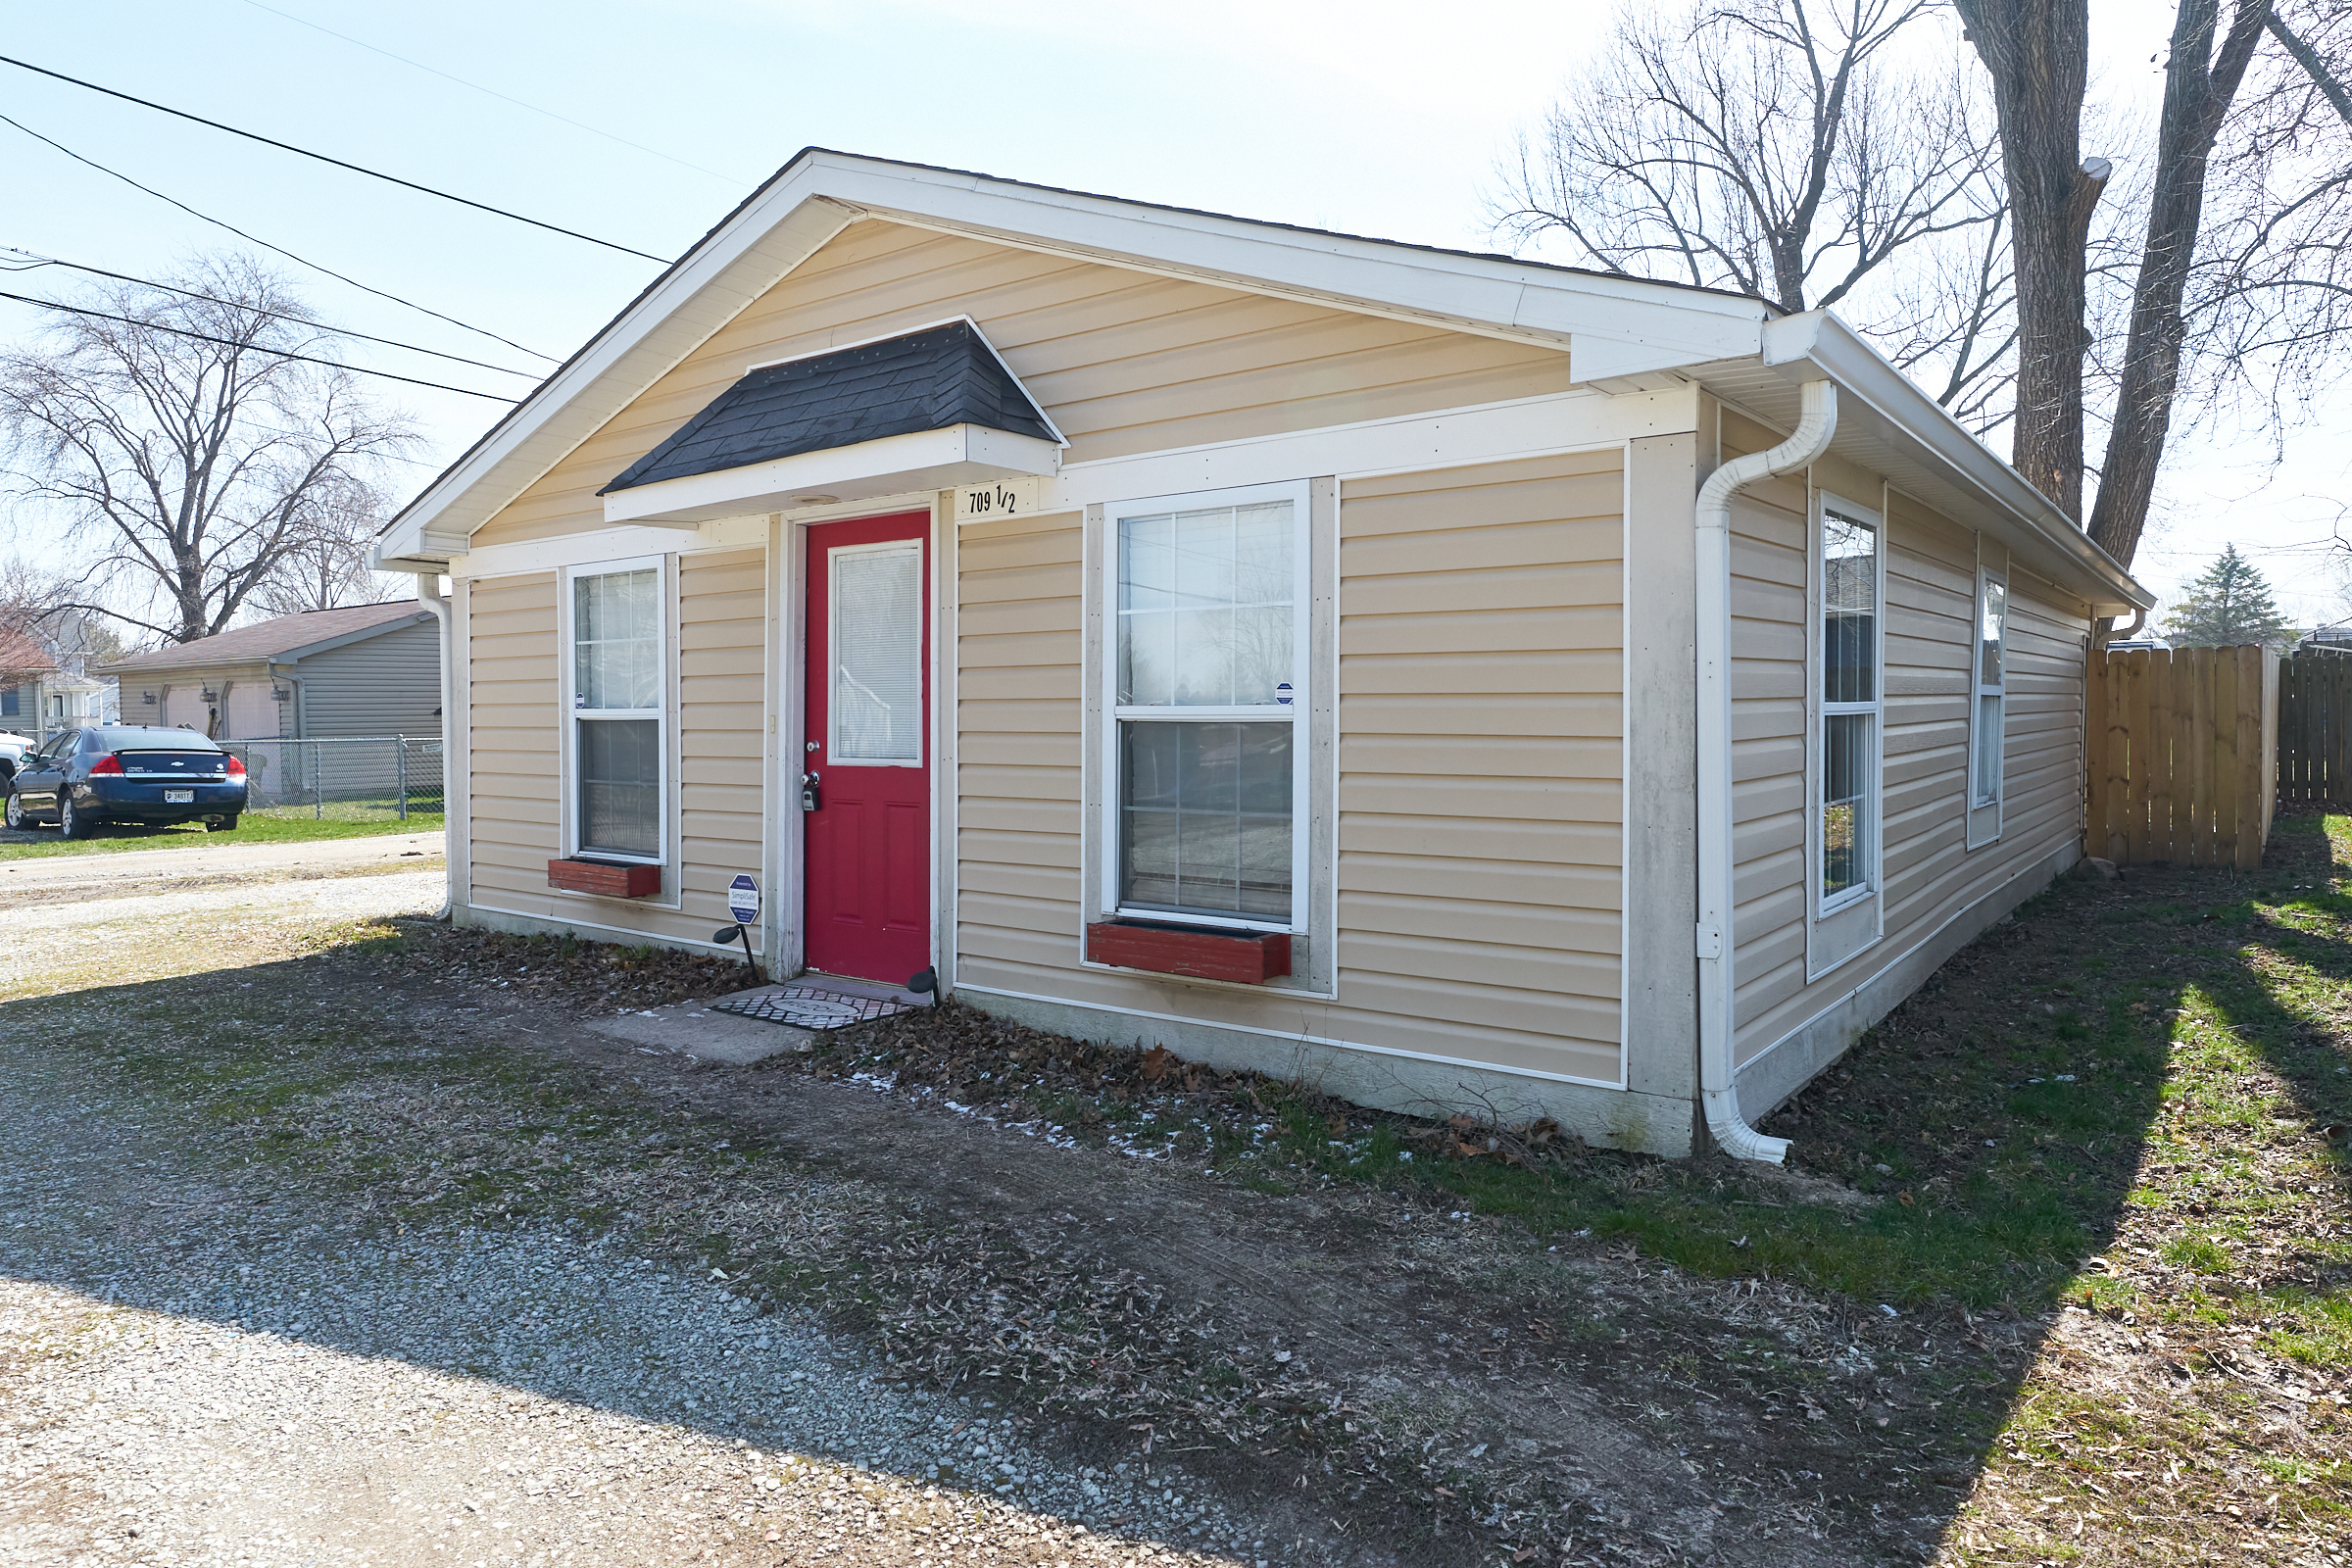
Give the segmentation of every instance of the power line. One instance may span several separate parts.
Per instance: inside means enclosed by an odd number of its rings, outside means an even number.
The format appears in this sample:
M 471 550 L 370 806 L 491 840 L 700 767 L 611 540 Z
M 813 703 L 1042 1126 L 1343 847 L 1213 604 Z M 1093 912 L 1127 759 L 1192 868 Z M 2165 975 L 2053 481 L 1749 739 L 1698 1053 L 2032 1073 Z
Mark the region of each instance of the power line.
M 648 253 L 392 175 L 157 103 L 0 54 L 0 61 L 61 81 L 368 176 L 553 232 L 666 266 L 669 259 Z
M 342 41 L 579 129 L 720 180 L 740 188 L 751 181 L 706 168 L 478 83 L 388 50 L 257 0 L 244 0 L 248 5 Z
M 540 372 L 514 369 L 403 342 L 319 323 L 299 316 L 269 310 L 243 302 L 227 300 L 172 285 L 45 256 L 14 247 L 0 246 L 0 250 L 31 259 L 29 265 L 19 267 L 0 263 L 0 270 L 20 272 L 46 267 L 59 267 L 220 305 L 275 319 L 294 321 L 318 331 L 389 346 L 461 364 L 537 380 Z
M 512 404 L 520 400 L 353 366 L 327 359 L 263 347 L 256 344 L 134 318 L 56 301 L 35 298 L 0 291 L 0 298 L 83 317 L 90 317 L 254 352 L 449 392 Z
M 317 271 L 368 293 L 458 326 L 552 364 L 558 363 L 554 357 L 529 349 L 514 341 L 394 294 L 361 283 L 356 279 L 316 263 L 195 209 L 71 149 L 5 115 L 0 115 L 0 123 L 6 123 L 85 166 L 101 172 L 200 220 Z

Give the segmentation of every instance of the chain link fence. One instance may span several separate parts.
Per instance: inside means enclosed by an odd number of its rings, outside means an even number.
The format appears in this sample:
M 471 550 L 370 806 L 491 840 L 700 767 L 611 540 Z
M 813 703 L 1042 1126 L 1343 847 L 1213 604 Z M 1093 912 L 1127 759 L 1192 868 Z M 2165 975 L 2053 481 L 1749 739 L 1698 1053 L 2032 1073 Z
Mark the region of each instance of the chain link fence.
M 280 739 L 222 742 L 223 747 L 247 766 L 248 811 L 337 820 L 406 820 L 416 815 L 438 815 L 444 811 L 444 774 L 441 739 L 392 736 L 306 740 Z

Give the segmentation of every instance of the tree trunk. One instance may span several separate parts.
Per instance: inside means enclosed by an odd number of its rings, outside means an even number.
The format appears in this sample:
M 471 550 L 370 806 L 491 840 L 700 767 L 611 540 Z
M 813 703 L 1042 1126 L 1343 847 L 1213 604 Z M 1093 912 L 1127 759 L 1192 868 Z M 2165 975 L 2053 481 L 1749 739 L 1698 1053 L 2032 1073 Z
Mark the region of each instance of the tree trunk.
M 2087 74 L 2087 0 L 1955 0 L 1969 36 L 1991 75 L 2006 178 L 2013 209 L 2019 365 L 2012 464 L 2078 522 L 2082 517 L 2086 254 L 2090 220 L 2104 186 L 2107 165 L 2099 161 L 2086 172 L 2081 157 L 2080 130 Z
M 2115 417 L 2088 530 L 2095 544 L 2129 567 L 2145 524 L 2169 432 L 2184 341 L 2183 299 L 2201 221 L 2209 155 L 2270 14 L 2269 0 L 2240 0 L 2218 58 L 2213 52 L 2220 0 L 2180 0 L 2171 46 L 2147 235 L 2137 278 Z

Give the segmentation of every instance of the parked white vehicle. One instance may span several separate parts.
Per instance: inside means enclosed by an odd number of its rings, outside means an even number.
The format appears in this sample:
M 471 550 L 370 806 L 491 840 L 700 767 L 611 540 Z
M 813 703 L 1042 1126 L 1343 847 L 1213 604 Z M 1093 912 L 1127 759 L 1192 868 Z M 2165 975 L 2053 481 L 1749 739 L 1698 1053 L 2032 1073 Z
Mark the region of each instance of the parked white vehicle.
M 38 744 L 35 738 L 10 732 L 0 732 L 0 783 L 12 778 L 17 767 L 26 753 Z

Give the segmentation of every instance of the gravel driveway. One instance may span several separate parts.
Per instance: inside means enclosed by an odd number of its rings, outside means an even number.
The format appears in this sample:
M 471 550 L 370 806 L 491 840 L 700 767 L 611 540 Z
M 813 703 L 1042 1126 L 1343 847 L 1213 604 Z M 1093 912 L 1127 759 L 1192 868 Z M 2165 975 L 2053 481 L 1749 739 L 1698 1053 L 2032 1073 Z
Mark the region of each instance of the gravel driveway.
M 340 923 L 431 907 L 441 898 L 438 873 L 404 873 L 50 906 L 11 912 L 0 1016 L 0 1562 L 210 1564 L 1054 1563 L 1297 1560 L 1297 1511 L 1209 1496 L 1176 1465 L 1092 1464 L 1061 1436 L 970 1396 L 892 1390 L 868 1354 L 795 1308 L 734 1295 L 723 1272 L 647 1255 L 625 1225 L 570 1219 L 388 1225 L 365 1195 L 288 1187 L 279 1166 L 235 1136 L 202 1136 L 92 1056 L 86 1031 L 95 1007 L 114 1031 L 172 1027 L 174 975 L 212 997 L 268 982 L 235 977 L 310 952 Z M 249 1047 L 267 1054 L 288 1026 L 256 1027 Z M 811 1188 L 811 1214 L 838 1197 Z

